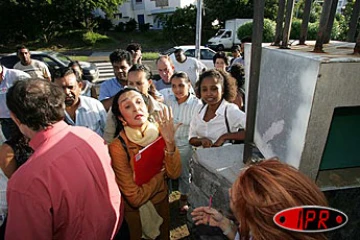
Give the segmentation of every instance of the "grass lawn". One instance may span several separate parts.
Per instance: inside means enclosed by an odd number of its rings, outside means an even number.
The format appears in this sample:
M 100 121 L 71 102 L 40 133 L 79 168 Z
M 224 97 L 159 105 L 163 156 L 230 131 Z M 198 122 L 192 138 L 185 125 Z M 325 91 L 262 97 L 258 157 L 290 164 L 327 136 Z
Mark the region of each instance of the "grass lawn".
M 53 50 L 66 52 L 67 51 L 89 52 L 96 51 L 111 51 L 117 48 L 125 49 L 129 43 L 135 42 L 141 44 L 143 52 L 157 52 L 166 50 L 174 45 L 163 35 L 162 31 L 157 31 L 153 30 L 146 32 L 118 32 L 110 31 L 97 36 L 99 40 L 94 39 L 96 34 L 88 34 L 85 38 L 84 35 L 87 32 L 83 30 L 70 30 L 65 33 L 63 33 L 51 41 L 47 43 L 41 40 L 17 43 L 13 43 L 4 45 L 0 45 L 0 52 L 4 53 L 13 52 L 15 51 L 17 45 L 24 44 L 31 50 Z
M 75 55 L 73 56 L 68 56 L 74 61 L 88 61 L 89 56 L 88 58 L 88 56 Z
M 66 33 L 60 35 L 55 39 L 48 43 L 39 40 L 35 41 L 24 42 L 23 44 L 27 46 L 31 50 L 52 50 L 62 52 L 70 56 L 71 59 L 81 61 L 87 61 L 90 54 L 94 51 L 112 51 L 118 48 L 125 49 L 129 43 L 137 43 L 141 44 L 143 52 L 143 60 L 153 60 L 158 57 L 159 53 L 175 45 L 176 44 L 170 42 L 168 38 L 163 35 L 162 31 L 157 30 L 157 31 L 152 30 L 147 32 L 116 32 L 112 31 L 104 33 L 100 37 L 97 34 L 88 34 L 86 40 L 84 40 L 85 30 L 71 30 Z M 11 43 L 13 44 L 0 45 L 0 53 L 10 53 L 15 51 L 16 47 L 19 43 Z M 100 38 L 96 39 L 96 35 Z

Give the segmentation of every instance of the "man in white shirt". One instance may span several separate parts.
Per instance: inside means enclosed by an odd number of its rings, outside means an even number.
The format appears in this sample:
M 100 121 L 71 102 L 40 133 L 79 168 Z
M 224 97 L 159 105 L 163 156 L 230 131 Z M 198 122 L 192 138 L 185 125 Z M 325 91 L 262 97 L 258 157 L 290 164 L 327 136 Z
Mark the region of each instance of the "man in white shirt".
M 174 61 L 174 67 L 176 72 L 182 71 L 187 73 L 191 82 L 193 88 L 195 88 L 195 83 L 196 83 L 198 79 L 200 74 L 207 69 L 205 65 L 195 58 L 189 57 L 187 57 L 182 49 L 176 49 L 174 53 L 176 61 Z
M 27 73 L 32 77 L 35 78 L 37 77 L 51 81 L 51 75 L 49 70 L 46 64 L 40 61 L 33 59 L 31 59 L 31 55 L 28 49 L 28 48 L 23 45 L 18 47 L 17 48 L 17 55 L 20 60 L 20 62 L 16 63 L 13 68 L 16 69 L 23 71 Z
M 54 73 L 54 83 L 63 88 L 66 95 L 65 102 L 66 107 L 65 116 L 65 120 L 69 125 L 82 126 L 89 128 L 98 134 L 102 137 L 104 133 L 106 118 L 107 114 L 102 103 L 98 100 L 90 97 L 85 96 L 81 96 L 82 82 L 81 78 L 76 71 L 69 67 L 65 67 L 58 70 Z
M 16 126 L 12 119 L 10 117 L 10 113 L 6 103 L 6 95 L 8 91 L 8 90 L 16 81 L 25 79 L 30 78 L 30 75 L 22 71 L 13 69 L 8 69 L 0 64 L 0 121 L 3 134 L 7 141 L 9 139 L 12 133 L 12 129 L 17 127 Z

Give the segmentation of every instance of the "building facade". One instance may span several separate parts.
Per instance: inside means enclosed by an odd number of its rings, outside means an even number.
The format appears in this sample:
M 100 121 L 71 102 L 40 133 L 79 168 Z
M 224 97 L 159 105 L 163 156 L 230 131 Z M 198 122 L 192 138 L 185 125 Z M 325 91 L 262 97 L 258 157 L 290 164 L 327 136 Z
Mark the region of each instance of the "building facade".
M 171 14 L 175 12 L 176 8 L 182 8 L 191 4 L 196 4 L 196 0 L 126 0 L 123 4 L 118 6 L 118 13 L 115 12 L 113 22 L 115 26 L 120 22 L 126 22 L 131 19 L 135 19 L 138 24 L 150 24 L 153 29 L 161 29 L 162 25 L 161 21 L 155 16 L 162 14 Z

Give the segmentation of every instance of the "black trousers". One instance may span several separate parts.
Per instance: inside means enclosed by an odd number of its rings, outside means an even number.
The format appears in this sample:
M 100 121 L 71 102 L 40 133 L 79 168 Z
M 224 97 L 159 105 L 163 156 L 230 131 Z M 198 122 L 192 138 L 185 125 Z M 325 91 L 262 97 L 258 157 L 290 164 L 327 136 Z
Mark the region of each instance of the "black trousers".
M 118 232 L 114 237 L 113 240 L 130 240 L 130 234 L 127 222 L 126 222 L 125 218 L 124 218 L 121 226 Z

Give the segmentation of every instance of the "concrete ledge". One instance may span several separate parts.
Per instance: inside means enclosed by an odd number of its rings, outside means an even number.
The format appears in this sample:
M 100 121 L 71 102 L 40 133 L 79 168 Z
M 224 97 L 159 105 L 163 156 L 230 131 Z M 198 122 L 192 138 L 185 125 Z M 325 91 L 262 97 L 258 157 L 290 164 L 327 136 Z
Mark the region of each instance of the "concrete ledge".
M 195 163 L 202 165 L 206 169 L 216 175 L 222 177 L 226 179 L 232 183 L 236 180 L 241 169 L 244 168 L 243 158 L 244 144 L 236 144 L 234 145 L 230 145 L 216 148 L 198 149 L 194 152 L 193 158 Z

